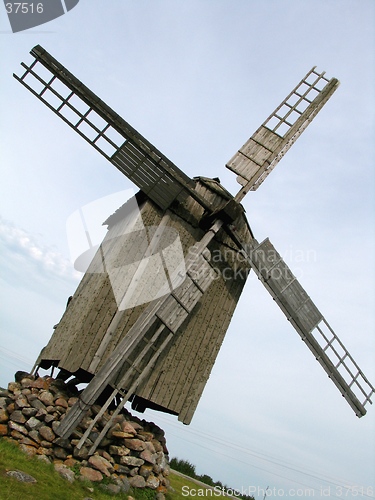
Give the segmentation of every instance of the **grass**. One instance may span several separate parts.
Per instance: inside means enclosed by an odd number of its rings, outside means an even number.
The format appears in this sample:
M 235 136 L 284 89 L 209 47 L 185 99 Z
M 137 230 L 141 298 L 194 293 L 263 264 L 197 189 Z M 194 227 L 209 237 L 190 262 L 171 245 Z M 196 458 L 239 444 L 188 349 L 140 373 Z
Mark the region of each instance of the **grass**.
M 214 496 L 212 490 L 208 487 L 203 486 L 201 483 L 197 484 L 197 483 L 184 477 L 178 475 L 172 471 L 169 477 L 173 491 L 168 492 L 167 496 L 167 500 L 182 500 L 180 499 L 188 500 L 194 497 L 203 497 L 208 499 L 213 498 L 222 498 L 226 499 L 228 497 L 222 497 Z M 192 495 L 190 497 L 186 492 L 191 491 Z M 183 491 L 183 487 L 188 487 L 186 488 Z M 182 493 L 185 491 L 185 494 Z M 207 494 L 205 493 L 207 490 Z
M 60 476 L 54 469 L 53 465 L 45 463 L 35 458 L 30 458 L 19 449 L 16 445 L 5 440 L 0 439 L 0 488 L 2 500 L 36 500 L 52 500 L 82 500 L 86 497 L 91 497 L 99 500 L 104 499 L 108 499 L 109 495 L 99 489 L 97 485 L 93 485 L 87 482 L 76 481 L 71 484 Z M 7 470 L 20 470 L 30 475 L 36 479 L 37 483 L 23 483 L 13 478 L 6 475 Z M 125 494 L 117 497 L 126 499 L 128 495 Z M 94 488 L 94 493 L 88 488 Z
M 155 492 L 149 489 L 133 489 L 126 493 L 121 493 L 115 496 L 102 490 L 99 484 L 77 480 L 71 483 L 61 477 L 54 469 L 53 465 L 41 461 L 34 457 L 29 457 L 20 450 L 17 445 L 0 437 L 0 496 L 1 500 L 74 500 L 82 500 L 87 497 L 96 500 L 112 498 L 127 500 L 129 494 L 137 500 L 153 500 Z M 183 486 L 193 489 L 205 488 L 172 472 L 169 477 L 173 489 L 166 494 L 167 500 L 180 500 L 188 498 L 183 493 Z M 10 470 L 20 470 L 30 475 L 36 479 L 37 483 L 23 483 L 5 474 Z

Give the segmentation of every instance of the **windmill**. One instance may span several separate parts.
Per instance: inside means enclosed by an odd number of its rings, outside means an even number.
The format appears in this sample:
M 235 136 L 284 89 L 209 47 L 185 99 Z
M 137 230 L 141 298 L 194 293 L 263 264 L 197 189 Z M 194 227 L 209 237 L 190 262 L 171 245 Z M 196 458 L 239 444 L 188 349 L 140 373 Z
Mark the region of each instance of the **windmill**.
M 108 231 L 47 346 L 40 353 L 36 365 L 45 368 L 58 366 L 62 377 L 75 376 L 77 381 L 89 383 L 58 429 L 60 436 L 68 437 L 82 419 L 87 409 L 101 398 L 102 408 L 78 444 L 83 445 L 97 419 L 116 400 L 114 418 L 129 399 L 137 411 L 149 407 L 175 414 L 185 425 L 190 422 L 214 363 L 249 272 L 254 272 L 358 417 L 366 414 L 365 406 L 374 394 L 374 388 L 269 240 L 260 243 L 255 239 L 240 203 L 248 192 L 256 190 L 337 89 L 339 82 L 313 67 L 225 166 L 235 173 L 241 188 L 234 197 L 215 179 L 200 177 L 192 179 L 185 174 L 39 45 L 31 50 L 34 60 L 29 66 L 21 62 L 25 73 L 15 78 L 60 117 L 138 187 L 141 191 L 107 219 Z M 107 430 L 110 422 L 90 449 L 93 453 Z M 184 258 L 174 258 L 180 248 Z

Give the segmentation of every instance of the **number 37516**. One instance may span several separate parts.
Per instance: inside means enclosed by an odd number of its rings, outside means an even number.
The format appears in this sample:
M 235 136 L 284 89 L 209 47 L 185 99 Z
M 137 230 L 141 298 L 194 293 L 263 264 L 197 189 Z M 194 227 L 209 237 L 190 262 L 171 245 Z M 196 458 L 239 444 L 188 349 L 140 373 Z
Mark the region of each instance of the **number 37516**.
M 15 2 L 13 3 L 6 3 L 6 10 L 8 14 L 24 14 L 31 13 L 29 14 L 37 13 L 39 14 L 43 12 L 43 3 L 39 2 L 40 3 L 33 3 L 35 2 L 30 3 L 26 2 Z

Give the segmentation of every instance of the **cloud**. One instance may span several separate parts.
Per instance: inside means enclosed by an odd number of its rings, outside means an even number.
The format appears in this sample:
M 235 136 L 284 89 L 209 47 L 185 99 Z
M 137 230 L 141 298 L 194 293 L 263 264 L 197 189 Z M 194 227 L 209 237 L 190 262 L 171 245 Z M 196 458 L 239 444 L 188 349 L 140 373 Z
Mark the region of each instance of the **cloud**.
M 75 271 L 71 262 L 67 259 L 55 248 L 44 243 L 40 235 L 35 235 L 18 227 L 13 223 L 0 217 L 0 244 L 2 248 L 0 259 L 0 265 L 3 270 L 2 274 L 2 278 L 9 284 L 16 287 L 25 286 L 41 293 L 45 292 L 47 286 L 49 294 L 51 290 L 51 282 L 56 285 L 60 284 L 75 286 L 81 275 Z
M 2 290 L 2 320 L 0 334 L 1 338 L 0 359 L 0 377 L 1 383 L 6 385 L 16 368 L 30 370 L 40 350 L 46 343 L 52 331 L 52 326 L 58 322 L 65 308 L 66 298 L 74 292 L 81 274 L 74 270 L 73 265 L 54 247 L 45 243 L 41 235 L 36 235 L 21 228 L 11 222 L 0 217 L 0 262 L 1 274 L 0 283 Z M 22 354 L 17 353 L 21 345 Z

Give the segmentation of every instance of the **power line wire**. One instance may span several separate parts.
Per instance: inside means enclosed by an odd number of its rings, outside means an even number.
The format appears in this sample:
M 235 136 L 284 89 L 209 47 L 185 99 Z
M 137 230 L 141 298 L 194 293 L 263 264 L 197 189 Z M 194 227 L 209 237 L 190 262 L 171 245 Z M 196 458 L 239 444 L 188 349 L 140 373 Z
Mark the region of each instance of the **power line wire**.
M 235 450 L 239 450 L 243 453 L 252 456 L 257 459 L 274 464 L 278 466 L 321 481 L 332 484 L 333 486 L 340 487 L 344 489 L 355 489 L 355 482 L 332 477 L 312 470 L 307 468 L 304 470 L 291 463 L 286 462 L 266 454 L 249 450 L 238 444 L 231 443 L 223 439 L 206 433 L 191 429 L 184 429 L 184 433 L 194 434 L 201 438 L 208 440 L 220 445 L 224 445 Z M 190 441 L 186 440 L 191 443 L 240 462 L 270 473 L 285 479 L 291 479 L 268 470 L 239 459 L 236 457 L 230 456 L 207 447 L 193 441 Z M 177 429 L 177 425 L 161 417 L 162 420 Z M 373 496 L 362 493 L 360 494 L 369 498 L 374 498 Z M 171 434 L 180 439 L 187 439 L 179 435 Z M 298 484 L 306 485 L 297 481 L 294 481 Z

